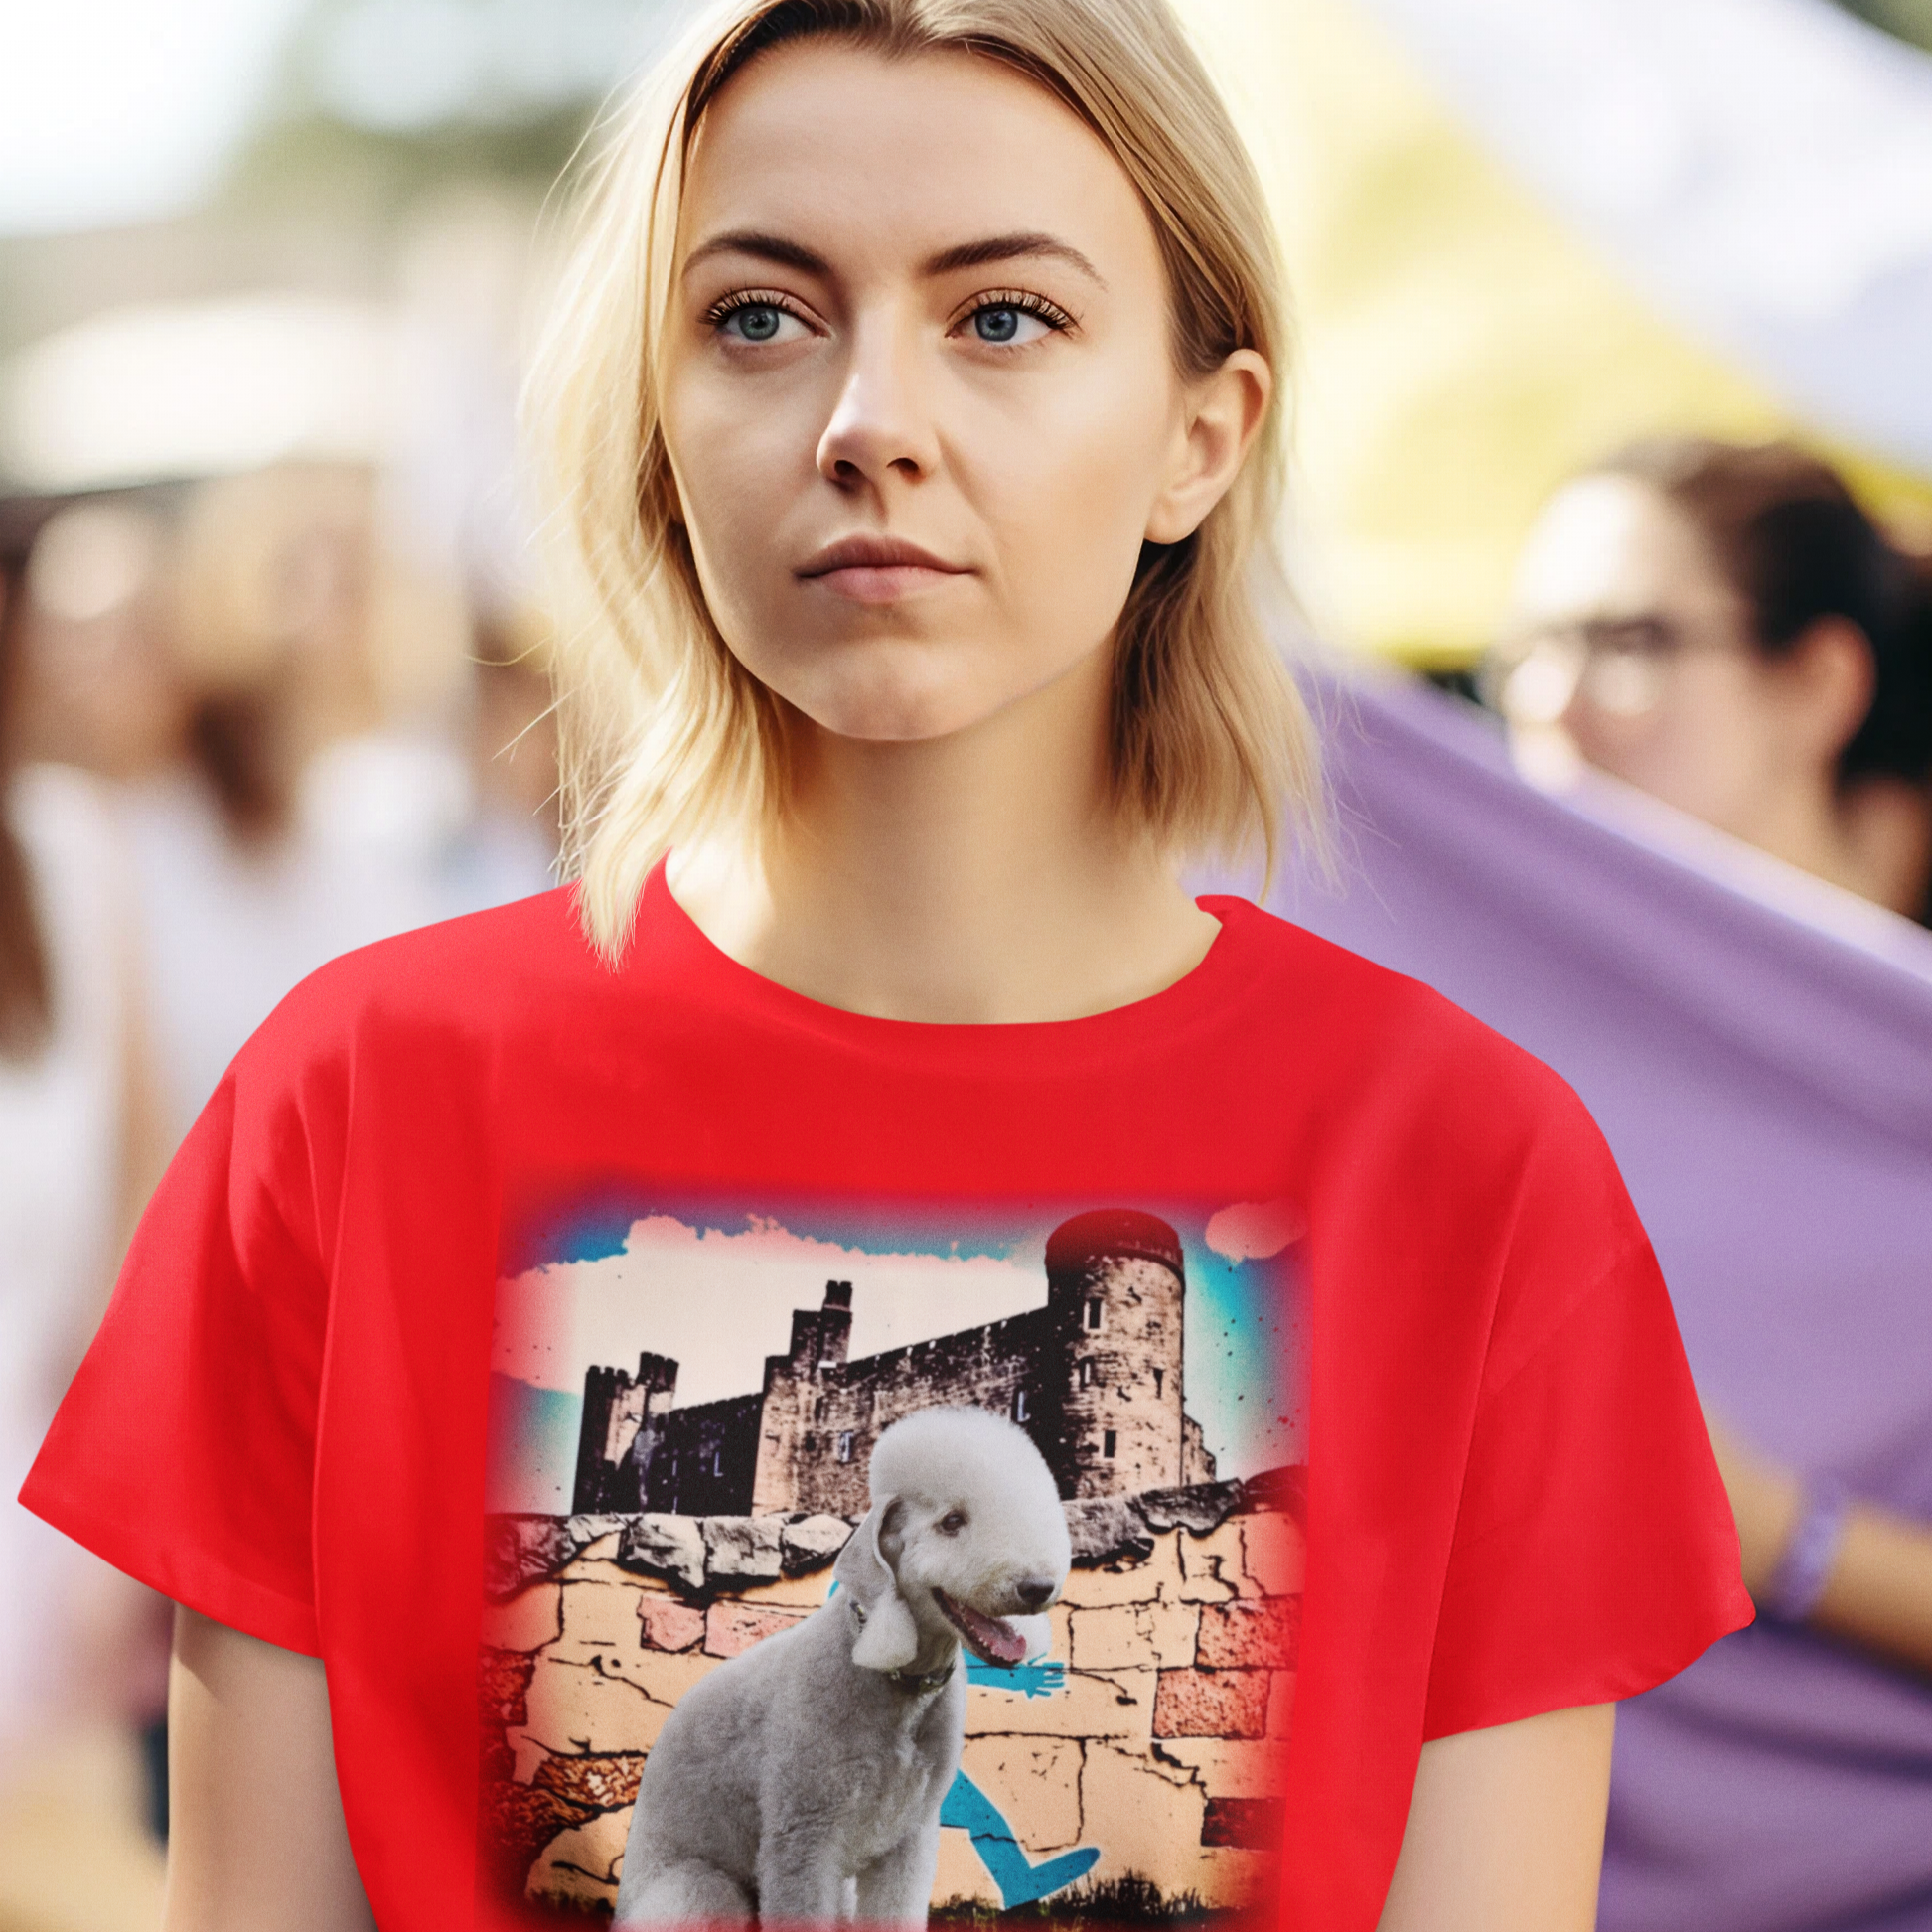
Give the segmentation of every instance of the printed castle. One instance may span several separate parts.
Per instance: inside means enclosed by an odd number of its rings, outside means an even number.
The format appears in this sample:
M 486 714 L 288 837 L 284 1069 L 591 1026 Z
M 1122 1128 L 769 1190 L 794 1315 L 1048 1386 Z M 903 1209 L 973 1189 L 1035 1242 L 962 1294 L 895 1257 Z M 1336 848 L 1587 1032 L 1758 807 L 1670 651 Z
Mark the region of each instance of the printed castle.
M 667 1512 L 689 1515 L 861 1514 L 867 1505 L 866 1470 L 876 1436 L 901 1414 L 940 1404 L 976 1405 L 1005 1414 L 1027 1428 L 1068 1499 L 1119 1495 L 1215 1480 L 1215 1463 L 1183 1402 L 1184 1263 L 1175 1230 L 1154 1216 L 1125 1209 L 1079 1214 L 1055 1230 L 1046 1243 L 1047 1303 L 1013 1317 L 851 1361 L 852 1282 L 827 1281 L 820 1308 L 795 1310 L 788 1353 L 767 1357 L 760 1391 L 697 1405 L 676 1406 L 677 1362 L 646 1351 L 635 1375 L 617 1367 L 592 1367 L 587 1373 L 573 1507 L 577 1513 Z

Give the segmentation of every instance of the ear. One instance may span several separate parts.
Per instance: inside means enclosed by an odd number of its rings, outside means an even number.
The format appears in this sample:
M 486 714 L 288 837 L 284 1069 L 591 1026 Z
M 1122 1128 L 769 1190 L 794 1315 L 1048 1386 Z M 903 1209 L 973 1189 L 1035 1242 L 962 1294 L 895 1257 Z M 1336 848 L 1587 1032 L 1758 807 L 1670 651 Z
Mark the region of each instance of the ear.
M 851 1592 L 862 1614 L 863 1627 L 850 1655 L 858 1668 L 887 1672 L 903 1668 L 916 1658 L 920 1642 L 912 1613 L 899 1590 L 897 1575 L 881 1544 L 882 1535 L 889 1540 L 898 1510 L 898 1498 L 886 1498 L 875 1504 L 841 1551 L 833 1569 L 840 1586 Z
M 1149 513 L 1144 538 L 1156 544 L 1172 544 L 1194 533 L 1235 481 L 1264 417 L 1272 387 L 1272 373 L 1265 360 L 1250 349 L 1232 353 L 1217 370 L 1187 386 L 1183 402 L 1183 414 L 1170 475 Z
M 1875 692 L 1876 667 L 1872 648 L 1862 629 L 1844 616 L 1826 616 L 1815 620 L 1787 651 L 1779 667 L 1793 702 L 1788 706 L 1800 756 L 1808 763 L 1824 763 L 1835 772 L 1839 758 L 1866 719 Z

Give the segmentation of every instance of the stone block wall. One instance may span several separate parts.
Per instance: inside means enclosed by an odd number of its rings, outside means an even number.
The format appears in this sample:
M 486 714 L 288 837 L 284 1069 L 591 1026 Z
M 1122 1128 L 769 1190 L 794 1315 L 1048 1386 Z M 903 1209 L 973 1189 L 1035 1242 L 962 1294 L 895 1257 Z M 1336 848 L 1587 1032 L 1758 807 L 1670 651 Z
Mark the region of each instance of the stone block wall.
M 1012 1831 L 1022 1871 L 1087 1847 L 1098 1850 L 1081 1882 L 1102 1887 L 1134 1876 L 1172 1900 L 1192 1897 L 1231 1910 L 1253 1903 L 1268 1883 L 1297 1660 L 1302 1553 L 1296 1470 L 1254 1484 L 1224 1483 L 1068 1505 L 1077 1562 L 1052 1617 L 1054 1639 L 1048 1662 L 1014 1673 L 971 1672 L 963 1770 Z M 841 1519 L 623 1517 L 496 1518 L 480 1685 L 485 1861 L 498 1894 L 593 1914 L 610 1910 L 639 1776 L 657 1733 L 678 1699 L 709 1670 L 824 1603 L 831 1561 L 851 1526 Z M 1010 1904 L 971 1833 L 946 1829 L 934 1903 Z

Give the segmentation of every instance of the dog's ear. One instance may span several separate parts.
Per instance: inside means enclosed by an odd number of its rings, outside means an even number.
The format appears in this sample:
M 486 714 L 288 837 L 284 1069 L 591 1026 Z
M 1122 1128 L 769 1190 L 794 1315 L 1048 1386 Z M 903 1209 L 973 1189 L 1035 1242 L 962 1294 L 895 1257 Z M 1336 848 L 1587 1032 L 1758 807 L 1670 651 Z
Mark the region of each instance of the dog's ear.
M 851 1592 L 864 1619 L 851 1659 L 860 1668 L 884 1672 L 901 1669 L 915 1660 L 920 1642 L 912 1613 L 899 1589 L 897 1575 L 887 1550 L 896 1552 L 899 1499 L 888 1497 L 875 1504 L 848 1541 L 834 1564 L 834 1574 L 841 1587 Z

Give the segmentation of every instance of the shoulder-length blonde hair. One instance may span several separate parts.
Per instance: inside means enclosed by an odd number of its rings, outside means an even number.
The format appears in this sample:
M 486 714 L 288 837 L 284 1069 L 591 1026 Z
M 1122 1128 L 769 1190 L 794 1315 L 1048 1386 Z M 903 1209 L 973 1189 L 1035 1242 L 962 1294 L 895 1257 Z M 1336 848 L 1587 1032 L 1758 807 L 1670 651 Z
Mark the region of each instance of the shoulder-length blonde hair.
M 784 42 L 825 34 L 894 57 L 951 48 L 1002 63 L 1048 89 L 1093 129 L 1132 181 L 1150 215 L 1170 285 L 1173 355 L 1184 376 L 1206 375 L 1238 349 L 1256 350 L 1278 374 L 1275 396 L 1241 476 L 1190 539 L 1145 549 L 1116 632 L 1112 780 L 1119 812 L 1169 850 L 1237 858 L 1260 846 L 1273 867 L 1284 814 L 1312 806 L 1316 767 L 1307 715 L 1252 602 L 1249 564 L 1270 537 L 1282 474 L 1279 379 L 1286 358 L 1286 318 L 1271 224 L 1249 155 L 1165 0 L 724 0 L 612 117 L 589 162 L 575 242 L 525 398 L 529 424 L 544 447 L 558 576 L 557 677 L 566 870 L 580 876 L 583 925 L 607 958 L 622 953 L 644 878 L 668 848 L 736 825 L 756 833 L 784 811 L 788 710 L 732 657 L 702 597 L 663 436 L 658 379 L 683 178 L 707 105 L 750 59 Z

